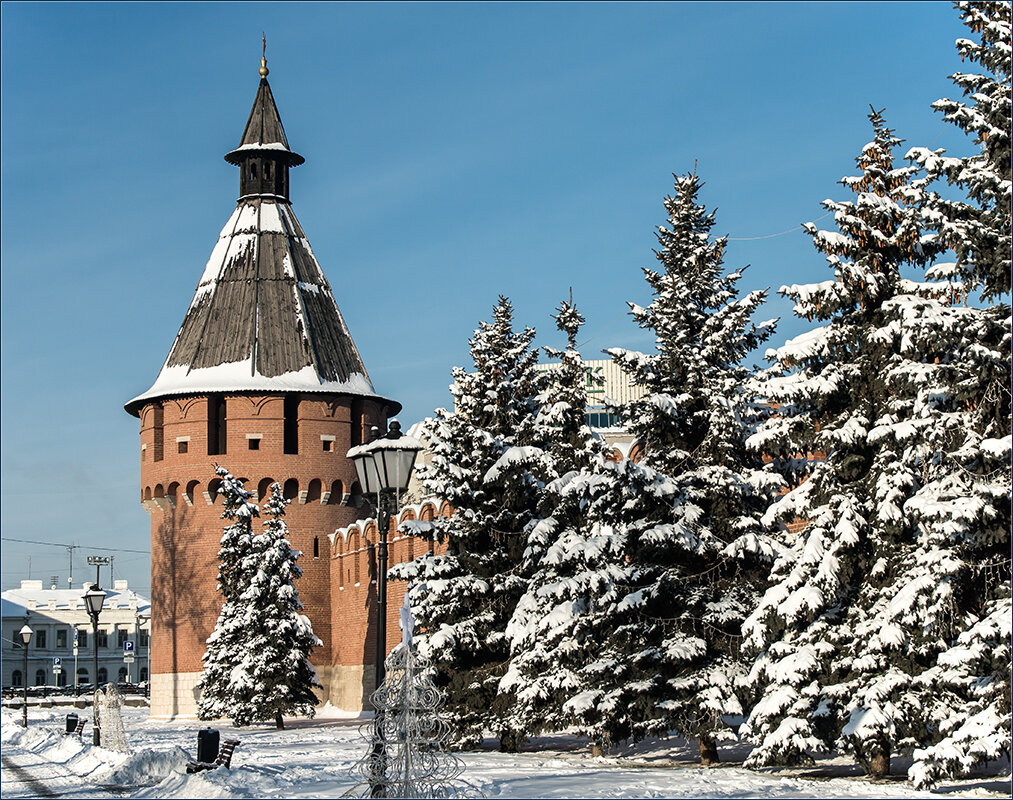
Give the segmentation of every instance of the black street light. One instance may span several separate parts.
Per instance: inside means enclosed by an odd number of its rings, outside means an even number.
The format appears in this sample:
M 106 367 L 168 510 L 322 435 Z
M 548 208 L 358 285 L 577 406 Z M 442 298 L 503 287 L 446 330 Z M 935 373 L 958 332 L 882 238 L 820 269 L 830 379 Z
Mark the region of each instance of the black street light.
M 376 438 L 376 428 L 373 429 L 374 437 L 369 443 L 351 448 L 346 455 L 354 464 L 364 494 L 377 494 L 377 526 L 379 534 L 377 549 L 377 589 L 378 599 L 376 641 L 375 685 L 378 689 L 383 683 L 385 671 L 387 599 L 387 539 L 391 513 L 396 507 L 398 496 L 408 488 L 416 455 L 424 446 L 416 439 L 402 434 L 400 424 L 396 419 L 390 421 L 389 431 L 382 437 Z M 371 796 L 383 796 L 382 777 L 385 771 L 386 755 L 381 736 L 374 753 L 374 777 L 371 781 Z M 375 728 L 382 733 L 384 720 L 378 715 Z
M 101 738 L 99 724 L 98 703 L 98 620 L 106 595 L 98 586 L 98 584 L 93 584 L 83 597 L 87 611 L 91 619 L 93 632 L 93 677 L 95 688 L 93 698 L 93 744 L 99 747 Z
M 24 662 L 23 697 L 23 727 L 27 728 L 28 686 L 28 648 L 34 632 L 26 623 L 18 633 L 22 642 Z

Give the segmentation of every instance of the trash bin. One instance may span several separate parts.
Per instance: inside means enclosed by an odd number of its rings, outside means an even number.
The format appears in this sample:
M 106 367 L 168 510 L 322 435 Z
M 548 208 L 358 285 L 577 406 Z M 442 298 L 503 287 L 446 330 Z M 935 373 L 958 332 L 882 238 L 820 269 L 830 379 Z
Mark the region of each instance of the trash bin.
M 74 713 L 66 714 L 66 734 L 73 734 L 76 730 L 79 719 L 78 715 Z
M 198 731 L 197 761 L 204 763 L 214 763 L 218 757 L 220 738 L 220 734 L 218 730 L 209 728 L 205 728 Z

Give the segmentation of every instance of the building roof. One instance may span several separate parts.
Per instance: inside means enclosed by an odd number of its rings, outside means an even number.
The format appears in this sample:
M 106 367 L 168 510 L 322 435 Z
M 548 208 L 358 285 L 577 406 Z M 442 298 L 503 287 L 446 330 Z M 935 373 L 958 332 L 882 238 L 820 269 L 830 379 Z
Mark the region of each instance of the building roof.
M 145 403 L 157 398 L 214 392 L 313 392 L 373 397 L 385 402 L 391 414 L 400 410 L 400 404 L 377 395 L 329 285 L 286 196 L 262 195 L 243 196 L 220 234 L 171 349 L 152 387 L 126 404 L 126 410 L 137 417 Z M 286 152 L 302 163 L 302 157 L 291 152 L 266 78 L 262 80 L 239 148 L 226 157 L 232 163 L 258 149 L 273 157 Z
M 84 592 L 91 587 L 92 582 L 84 582 L 81 589 L 43 589 L 42 581 L 22 580 L 20 589 L 10 589 L 2 592 L 2 618 L 23 617 L 30 612 L 85 610 L 83 599 Z M 116 580 L 113 589 L 105 589 L 106 595 L 102 611 L 120 609 L 134 609 L 143 614 L 150 611 L 150 600 L 129 589 L 127 580 Z
M 266 77 L 261 79 L 255 100 L 238 148 L 225 156 L 225 161 L 238 166 L 242 157 L 250 151 L 265 150 L 270 151 L 274 156 L 284 155 L 284 160 L 291 166 L 297 166 L 304 163 L 304 158 L 291 150 L 268 82 Z

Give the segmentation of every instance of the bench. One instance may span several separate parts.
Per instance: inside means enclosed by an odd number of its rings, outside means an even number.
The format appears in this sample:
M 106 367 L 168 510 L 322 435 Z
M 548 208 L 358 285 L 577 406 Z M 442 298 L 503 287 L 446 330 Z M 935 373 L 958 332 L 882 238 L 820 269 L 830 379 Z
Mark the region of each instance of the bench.
M 77 722 L 73 731 L 68 731 L 64 730 L 62 735 L 75 735 L 79 737 L 82 735 L 87 721 L 83 718 L 79 718 Z
M 220 767 L 230 768 L 231 762 L 234 752 L 240 741 L 237 739 L 229 739 L 222 742 L 216 761 L 212 763 L 193 761 L 188 762 L 186 770 L 188 774 L 196 773 L 202 771 L 216 769 Z

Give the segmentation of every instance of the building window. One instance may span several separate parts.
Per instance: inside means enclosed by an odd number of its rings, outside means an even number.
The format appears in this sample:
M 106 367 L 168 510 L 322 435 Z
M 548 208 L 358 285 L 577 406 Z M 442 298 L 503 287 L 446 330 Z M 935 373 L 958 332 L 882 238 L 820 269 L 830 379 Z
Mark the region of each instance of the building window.
M 96 647 L 101 648 L 108 648 L 108 635 L 107 631 L 103 630 L 98 630 L 96 638 Z
M 149 634 L 147 630 L 141 629 L 139 632 L 139 643 L 141 647 L 147 647 L 149 643 Z
M 56 647 L 62 649 L 67 648 L 67 629 L 58 629 L 56 632 Z
M 37 649 L 45 649 L 47 645 L 46 633 L 46 629 L 42 629 L 35 632 L 34 640 Z
M 57 680 L 57 686 L 61 687 L 65 687 L 67 684 L 67 676 L 66 672 L 62 671 L 56 676 Z
M 17 687 L 22 687 L 23 676 L 21 670 L 14 670 L 12 674 L 12 686 Z
M 123 683 L 127 682 L 128 678 L 128 671 L 126 667 L 120 667 L 118 671 L 118 682 Z
M 148 679 L 148 670 L 146 667 L 142 667 L 140 671 L 140 682 L 145 683 Z
M 14 649 L 21 649 L 22 645 L 19 632 L 18 630 L 14 630 L 11 634 L 10 640 Z
M 260 438 L 249 438 L 248 441 L 248 447 L 250 451 L 255 451 L 260 449 Z
M 117 648 L 122 649 L 127 640 L 128 633 L 126 629 L 120 629 L 116 630 L 117 636 Z
M 298 418 L 299 396 L 288 395 L 284 399 L 284 454 L 298 454 Z
M 98 675 L 98 684 L 108 683 L 108 673 L 107 668 L 103 667 L 99 667 L 97 675 Z
M 89 676 L 88 669 L 84 667 L 80 667 L 77 671 L 78 684 L 87 684 L 89 681 Z
M 77 643 L 79 648 L 87 648 L 88 644 L 88 632 L 80 628 L 77 632 Z
M 322 443 L 323 452 L 332 452 L 333 450 L 334 441 L 325 439 Z
M 178 454 L 186 454 L 188 451 L 188 441 L 177 441 Z
M 313 558 L 319 558 L 319 537 L 314 537 L 313 546 Z
M 35 686 L 46 686 L 46 674 L 45 670 L 41 669 L 36 671 L 35 676 Z
M 222 395 L 213 395 L 208 398 L 208 434 L 207 438 L 208 450 L 208 455 L 226 455 L 227 430 L 226 401 Z
M 163 460 L 164 454 L 164 410 L 162 404 L 156 404 L 153 408 L 153 460 L 157 462 Z

